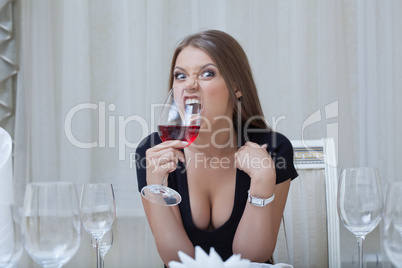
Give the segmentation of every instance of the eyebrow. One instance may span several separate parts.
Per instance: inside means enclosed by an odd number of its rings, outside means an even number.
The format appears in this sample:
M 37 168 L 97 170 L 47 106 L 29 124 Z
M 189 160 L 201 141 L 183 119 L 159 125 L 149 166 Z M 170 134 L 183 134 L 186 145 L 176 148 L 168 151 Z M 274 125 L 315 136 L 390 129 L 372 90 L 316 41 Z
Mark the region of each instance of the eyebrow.
M 212 66 L 216 68 L 218 67 L 214 64 L 212 63 L 208 63 L 204 65 L 199 68 L 199 72 L 200 71 L 208 67 L 208 66 Z M 173 69 L 176 70 L 174 69 L 179 69 L 185 72 L 187 71 L 183 68 L 178 66 L 177 66 Z

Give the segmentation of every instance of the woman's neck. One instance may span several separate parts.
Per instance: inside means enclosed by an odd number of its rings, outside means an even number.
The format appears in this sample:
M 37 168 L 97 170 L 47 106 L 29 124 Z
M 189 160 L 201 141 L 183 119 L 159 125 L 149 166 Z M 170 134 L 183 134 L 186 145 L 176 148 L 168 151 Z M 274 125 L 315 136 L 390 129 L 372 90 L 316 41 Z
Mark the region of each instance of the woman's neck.
M 237 149 L 237 135 L 235 130 L 232 125 L 225 128 L 222 126 L 216 129 L 210 130 L 201 129 L 197 138 L 189 147 L 190 150 L 195 152 L 202 153 L 207 156 L 211 155 L 217 157 L 223 157 L 234 153 Z

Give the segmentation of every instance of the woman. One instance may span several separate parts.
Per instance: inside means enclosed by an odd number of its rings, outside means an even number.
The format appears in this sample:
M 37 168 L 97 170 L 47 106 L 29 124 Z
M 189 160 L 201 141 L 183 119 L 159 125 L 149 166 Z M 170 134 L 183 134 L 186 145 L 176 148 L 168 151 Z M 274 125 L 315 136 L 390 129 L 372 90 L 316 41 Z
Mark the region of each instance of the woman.
M 201 102 L 204 121 L 197 139 L 183 150 L 183 143 L 176 141 L 162 142 L 155 132 L 142 141 L 137 150 L 137 172 L 139 191 L 147 184 L 160 184 L 164 175 L 169 173 L 168 186 L 179 192 L 183 199 L 179 205 L 171 207 L 154 204 L 143 198 L 143 205 L 160 255 L 166 266 L 170 260 L 178 260 L 178 250 L 194 257 L 194 247 L 199 244 L 208 254 L 210 247 L 214 247 L 224 261 L 233 254 L 241 254 L 242 257 L 255 262 L 266 262 L 272 257 L 291 180 L 298 176 L 293 164 L 293 149 L 288 139 L 282 135 L 271 131 L 265 123 L 248 59 L 238 42 L 226 33 L 215 30 L 209 30 L 186 37 L 179 45 L 173 55 L 169 88 L 175 88 L 175 95 L 181 99 L 192 98 Z M 139 164 L 147 162 L 146 168 Z

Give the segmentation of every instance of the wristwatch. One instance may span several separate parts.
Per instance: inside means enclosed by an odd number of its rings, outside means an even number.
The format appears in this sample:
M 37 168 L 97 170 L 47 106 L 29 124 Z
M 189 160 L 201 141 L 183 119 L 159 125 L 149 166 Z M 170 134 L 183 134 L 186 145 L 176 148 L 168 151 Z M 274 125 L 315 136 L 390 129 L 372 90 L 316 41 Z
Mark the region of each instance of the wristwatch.
M 250 195 L 250 191 L 248 191 L 248 202 L 252 205 L 260 207 L 264 207 L 265 206 L 273 201 L 275 196 L 274 194 L 270 197 L 266 199 L 261 198 Z

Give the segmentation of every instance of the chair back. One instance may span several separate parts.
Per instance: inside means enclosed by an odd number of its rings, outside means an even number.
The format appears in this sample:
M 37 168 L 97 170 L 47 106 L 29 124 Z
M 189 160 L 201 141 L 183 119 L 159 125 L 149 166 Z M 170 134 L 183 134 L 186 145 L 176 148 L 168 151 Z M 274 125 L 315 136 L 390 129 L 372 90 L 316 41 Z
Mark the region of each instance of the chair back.
M 340 257 L 339 222 L 337 211 L 337 165 L 335 148 L 333 139 L 324 139 L 320 140 L 292 141 L 294 149 L 294 163 L 299 175 L 291 184 L 282 222 L 278 236 L 278 240 L 274 255 L 274 260 L 277 264 L 281 262 L 291 264 L 295 267 L 341 267 Z

